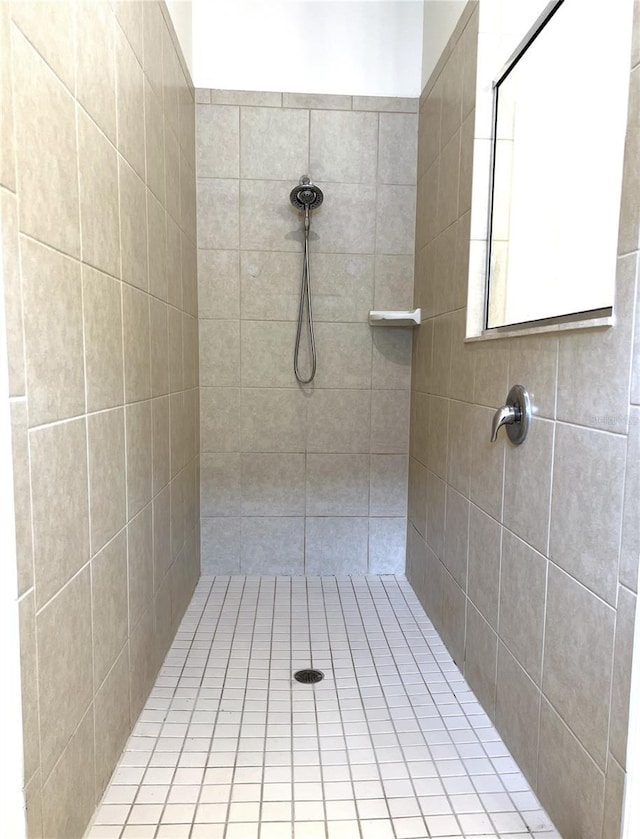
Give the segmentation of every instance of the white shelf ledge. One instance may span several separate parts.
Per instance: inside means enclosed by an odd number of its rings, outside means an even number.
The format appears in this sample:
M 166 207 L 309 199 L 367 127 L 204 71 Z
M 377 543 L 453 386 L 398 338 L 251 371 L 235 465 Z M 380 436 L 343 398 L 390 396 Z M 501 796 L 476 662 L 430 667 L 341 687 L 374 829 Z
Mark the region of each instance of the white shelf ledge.
M 369 324 L 373 326 L 413 326 L 420 325 L 421 321 L 421 308 L 413 310 L 400 310 L 396 311 L 392 310 L 373 310 L 369 312 Z

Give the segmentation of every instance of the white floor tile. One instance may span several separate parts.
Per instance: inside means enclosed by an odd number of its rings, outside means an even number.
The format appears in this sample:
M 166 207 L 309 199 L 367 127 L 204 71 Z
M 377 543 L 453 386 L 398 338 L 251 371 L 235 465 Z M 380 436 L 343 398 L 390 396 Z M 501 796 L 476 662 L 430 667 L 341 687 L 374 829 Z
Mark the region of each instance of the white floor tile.
M 87 834 L 90 839 L 372 839 L 409 839 L 517 836 L 559 837 L 511 756 L 462 677 L 404 577 L 202 577 L 147 702 Z M 292 680 L 293 671 L 307 667 L 319 668 L 326 676 L 317 686 L 302 685 Z

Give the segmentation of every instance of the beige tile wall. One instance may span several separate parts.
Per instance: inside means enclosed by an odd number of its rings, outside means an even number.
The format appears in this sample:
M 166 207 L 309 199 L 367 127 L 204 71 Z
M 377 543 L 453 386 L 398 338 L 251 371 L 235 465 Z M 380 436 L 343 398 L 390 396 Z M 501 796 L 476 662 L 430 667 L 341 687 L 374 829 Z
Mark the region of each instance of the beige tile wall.
M 640 355 L 638 351 L 638 207 L 640 66 L 636 49 L 633 59 L 620 233 L 614 329 L 464 344 L 469 247 L 478 5 L 470 2 L 422 96 L 420 108 L 415 301 L 428 315 L 413 340 L 409 489 L 408 574 L 427 611 L 564 837 L 612 839 L 619 836 L 627 732 L 632 635 L 638 576 L 640 484 Z M 501 432 L 498 444 L 489 443 L 490 419 L 513 383 L 526 385 L 538 410 L 527 441 L 520 449 L 510 446 Z M 637 44 L 640 15 L 636 2 L 635 40 Z
M 4 291 L 7 310 L 18 548 L 27 813 L 30 837 L 81 837 L 149 690 L 199 574 L 198 384 L 194 96 L 163 4 L 129 2 L 0 3 L 1 109 L 0 201 Z
M 409 329 L 371 329 L 366 322 L 370 308 L 409 308 L 412 299 L 417 141 L 417 100 L 197 90 L 198 259 L 200 332 L 202 561 L 204 571 L 297 574 L 387 572 L 404 570 L 405 550 L 411 336 Z M 312 287 L 319 369 L 313 387 L 299 388 L 293 375 L 293 358 L 302 257 L 301 217 L 290 207 L 289 192 L 306 172 L 324 189 L 325 202 L 312 218 L 311 249 Z

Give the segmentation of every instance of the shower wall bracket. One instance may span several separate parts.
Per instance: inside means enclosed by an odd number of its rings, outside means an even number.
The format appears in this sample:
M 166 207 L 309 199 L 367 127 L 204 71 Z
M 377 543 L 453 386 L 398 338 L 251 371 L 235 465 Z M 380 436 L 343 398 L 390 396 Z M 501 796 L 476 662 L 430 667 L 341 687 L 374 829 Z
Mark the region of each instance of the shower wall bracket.
M 373 310 L 369 312 L 369 324 L 372 326 L 418 326 L 421 322 L 421 309 L 417 308 L 413 310 Z

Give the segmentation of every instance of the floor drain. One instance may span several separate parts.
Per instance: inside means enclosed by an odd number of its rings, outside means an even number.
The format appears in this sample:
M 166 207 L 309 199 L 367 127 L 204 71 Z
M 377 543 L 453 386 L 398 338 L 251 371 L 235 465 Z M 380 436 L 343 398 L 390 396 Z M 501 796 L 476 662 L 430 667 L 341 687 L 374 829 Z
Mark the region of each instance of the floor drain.
M 313 669 L 304 669 L 294 673 L 295 680 L 304 684 L 314 684 L 320 681 L 324 678 L 324 674 L 321 671 Z

